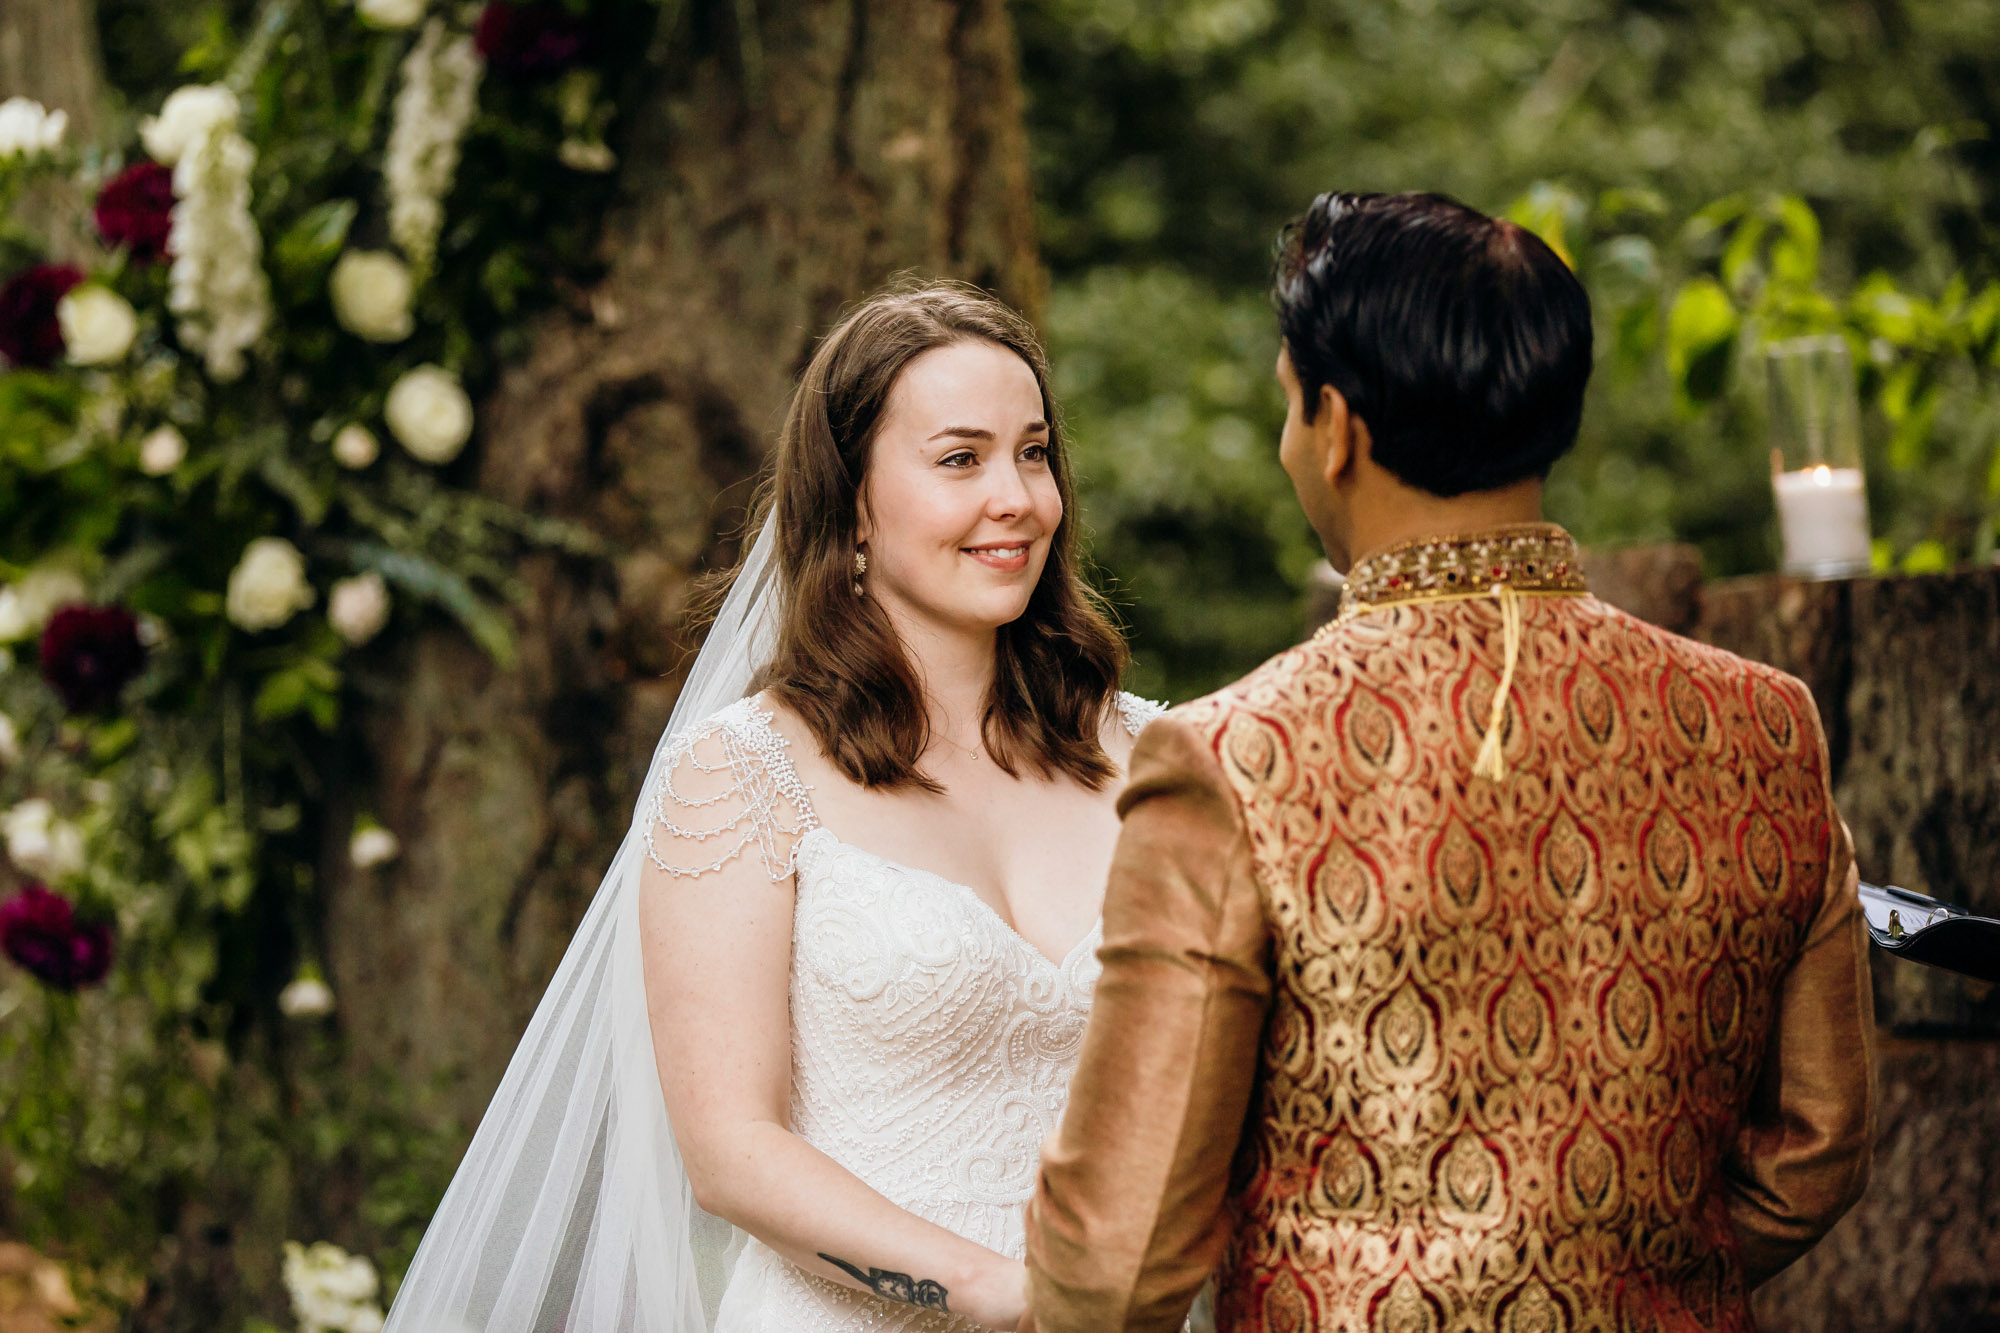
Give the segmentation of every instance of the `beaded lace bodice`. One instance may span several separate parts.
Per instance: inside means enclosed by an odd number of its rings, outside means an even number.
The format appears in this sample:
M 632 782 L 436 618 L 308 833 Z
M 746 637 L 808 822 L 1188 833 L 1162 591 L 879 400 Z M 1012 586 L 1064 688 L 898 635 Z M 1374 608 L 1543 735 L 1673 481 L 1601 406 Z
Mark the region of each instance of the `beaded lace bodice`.
M 1040 1145 L 1059 1123 L 1098 971 L 1096 926 L 1059 961 L 1036 950 L 969 887 L 845 843 L 820 824 L 770 714 L 753 697 L 733 704 L 678 740 L 653 800 L 647 846 L 654 864 L 673 876 L 701 875 L 753 854 L 773 880 L 795 876 L 794 949 L 790 988 L 793 1060 L 792 1129 L 897 1205 L 1003 1254 L 1023 1254 L 1022 1212 L 1033 1191 Z M 864 1329 L 959 1333 L 976 1326 L 951 1316 L 893 1304 L 803 1272 L 753 1240 L 734 1271 L 716 1333 L 847 1333 Z M 1133 734 L 1163 711 L 1159 705 L 1121 694 L 1120 715 Z

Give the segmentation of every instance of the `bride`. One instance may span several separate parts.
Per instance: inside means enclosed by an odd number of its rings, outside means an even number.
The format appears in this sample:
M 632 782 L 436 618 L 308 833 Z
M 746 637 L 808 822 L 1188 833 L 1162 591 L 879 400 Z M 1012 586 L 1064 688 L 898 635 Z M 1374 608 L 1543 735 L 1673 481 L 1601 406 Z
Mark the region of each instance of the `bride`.
M 1039 1145 L 1059 1122 L 1096 975 L 1101 895 L 1118 827 L 1113 802 L 1137 730 L 1160 710 L 1117 691 L 1123 644 L 1078 573 L 1069 466 L 1038 340 L 1019 315 L 968 288 L 936 283 L 873 297 L 830 332 L 805 370 L 781 436 L 765 526 L 734 579 L 650 770 L 630 832 L 530 1026 L 390 1311 L 388 1333 L 686 1331 L 727 1333 L 1014 1328 L 1024 1316 L 1022 1210 L 1033 1189 Z

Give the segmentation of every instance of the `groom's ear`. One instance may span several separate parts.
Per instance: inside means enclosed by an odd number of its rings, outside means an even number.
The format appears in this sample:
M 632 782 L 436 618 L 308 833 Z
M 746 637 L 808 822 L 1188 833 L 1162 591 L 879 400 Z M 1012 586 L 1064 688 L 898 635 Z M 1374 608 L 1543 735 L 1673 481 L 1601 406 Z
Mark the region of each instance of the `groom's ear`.
M 1366 432 L 1366 425 L 1351 412 L 1346 398 L 1330 384 L 1321 385 L 1319 403 L 1312 426 L 1323 477 L 1329 487 L 1338 487 L 1344 479 L 1350 478 L 1361 451 L 1358 435 Z

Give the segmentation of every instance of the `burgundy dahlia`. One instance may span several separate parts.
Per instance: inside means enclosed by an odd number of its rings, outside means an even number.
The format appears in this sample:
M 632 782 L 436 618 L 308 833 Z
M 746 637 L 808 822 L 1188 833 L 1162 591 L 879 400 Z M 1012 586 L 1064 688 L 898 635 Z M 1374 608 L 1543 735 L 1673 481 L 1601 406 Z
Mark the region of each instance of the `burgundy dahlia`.
M 98 232 L 108 246 L 125 246 L 134 262 L 152 263 L 164 258 L 171 227 L 171 212 L 174 202 L 171 168 L 146 160 L 127 167 L 103 186 L 94 205 L 94 217 Z
M 98 983 L 108 974 L 114 950 L 109 922 L 78 922 L 71 901 L 35 883 L 29 883 L 0 906 L 0 952 L 51 988 L 70 990 Z
M 515 78 L 536 78 L 563 70 L 577 60 L 584 47 L 584 27 L 579 18 L 555 0 L 537 0 L 520 6 L 504 0 L 489 0 L 481 13 L 474 31 L 475 45 L 491 70 Z
M 113 958 L 113 938 L 109 920 L 78 921 L 74 926 L 70 939 L 70 987 L 88 987 L 102 982 L 109 972 Z
M 65 347 L 56 311 L 60 299 L 86 276 L 79 268 L 63 264 L 39 264 L 18 273 L 0 288 L 0 351 L 13 367 L 49 367 L 64 353 Z
M 123 608 L 73 605 L 58 609 L 47 622 L 40 641 L 40 662 L 44 680 L 58 693 L 72 712 L 91 711 L 114 702 L 121 689 L 140 672 L 145 657 L 135 616 Z

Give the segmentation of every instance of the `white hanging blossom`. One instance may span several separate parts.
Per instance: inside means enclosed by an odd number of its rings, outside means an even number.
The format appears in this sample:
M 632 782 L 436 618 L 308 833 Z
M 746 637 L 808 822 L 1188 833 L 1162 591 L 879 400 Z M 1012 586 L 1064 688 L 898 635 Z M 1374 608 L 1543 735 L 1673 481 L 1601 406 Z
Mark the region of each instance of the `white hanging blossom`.
M 443 199 L 449 191 L 459 162 L 460 144 L 475 111 L 483 65 L 469 34 L 449 35 L 443 21 L 433 17 L 401 65 L 402 84 L 395 98 L 383 169 L 391 237 L 418 271 L 430 268 L 443 218 Z
M 169 243 L 174 259 L 170 274 L 169 308 L 180 317 L 178 332 L 182 345 L 203 355 L 209 375 L 222 382 L 240 377 L 246 366 L 244 353 L 263 334 L 271 315 L 269 285 L 261 266 L 261 239 L 250 211 L 250 175 L 256 160 L 255 148 L 236 130 L 237 106 L 226 88 L 178 89 L 157 117 L 141 128 L 150 153 L 174 165 L 173 189 L 176 197 Z

